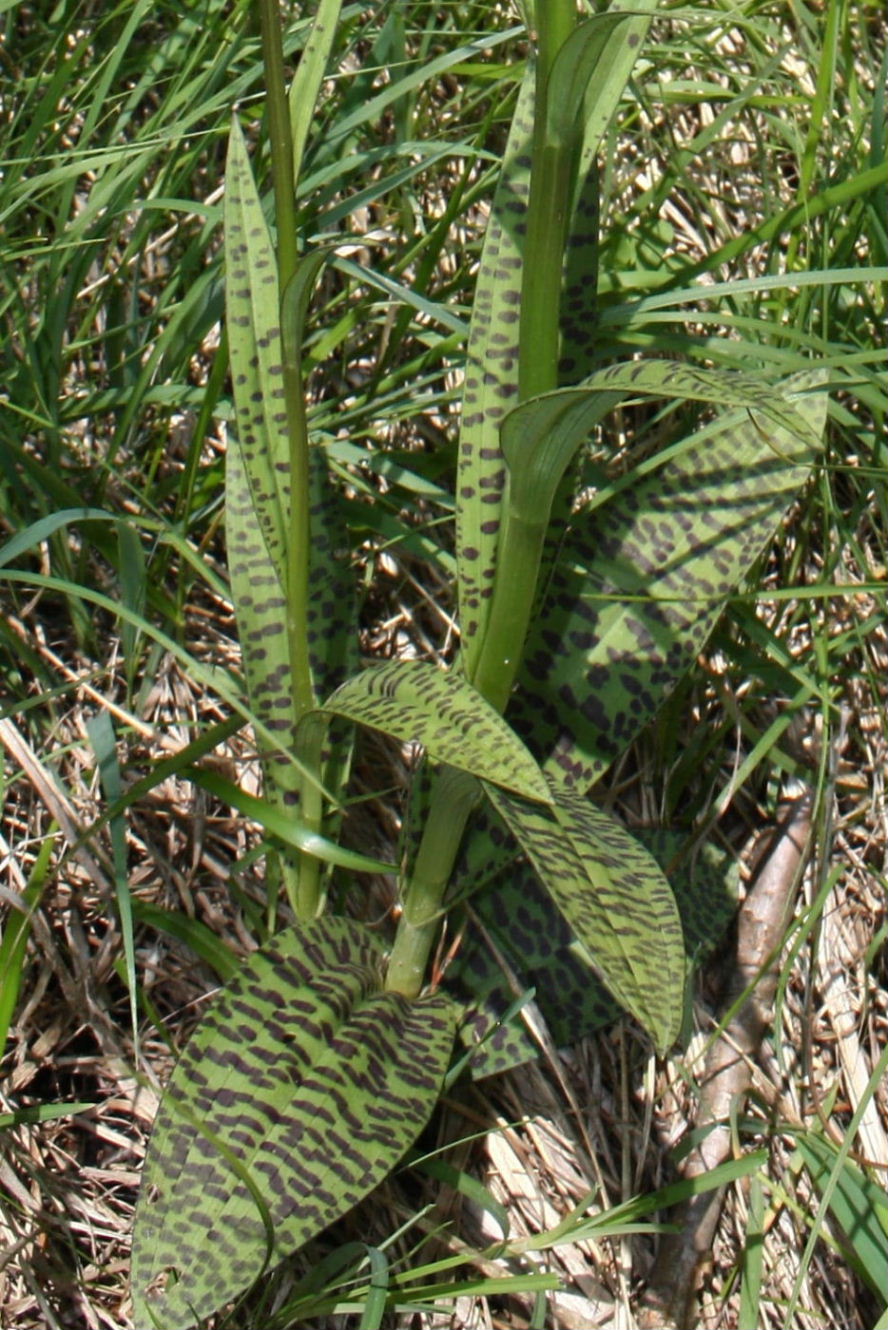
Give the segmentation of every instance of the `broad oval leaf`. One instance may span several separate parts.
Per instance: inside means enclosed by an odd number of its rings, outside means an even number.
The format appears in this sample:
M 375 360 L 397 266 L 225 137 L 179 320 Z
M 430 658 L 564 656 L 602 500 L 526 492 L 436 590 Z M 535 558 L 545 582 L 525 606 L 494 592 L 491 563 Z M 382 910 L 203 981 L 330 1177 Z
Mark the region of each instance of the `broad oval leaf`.
M 633 1014 L 650 1034 L 659 1052 L 665 1053 L 678 1036 L 683 1010 L 686 966 L 680 917 L 672 890 L 657 862 L 624 828 L 581 796 L 560 792 L 551 811 L 519 801 L 501 791 L 486 787 L 489 798 L 532 864 L 537 875 L 569 925 L 582 951 L 620 1005 Z
M 132 1282 L 136 1330 L 185 1330 L 248 1288 L 268 1265 L 283 1258 L 348 1211 L 388 1174 L 421 1131 L 437 1100 L 448 1063 L 456 1025 L 456 1006 L 443 994 L 413 1002 L 381 990 L 382 948 L 366 929 L 347 919 L 325 917 L 283 932 L 255 952 L 210 1007 L 179 1062 L 162 1101 L 145 1164 L 133 1242 Z
M 527 799 L 549 802 L 551 797 L 547 783 L 530 753 L 492 706 L 461 676 L 421 661 L 397 660 L 367 669 L 344 684 L 328 700 L 323 710 L 382 731 L 402 742 L 420 742 L 433 759 L 514 792 Z
M 507 1020 L 506 1013 L 515 1006 L 516 992 L 533 992 L 535 1004 L 556 1047 L 566 1047 L 619 1019 L 622 1009 L 591 968 L 568 923 L 526 859 L 513 857 L 491 882 L 472 897 L 472 907 L 484 927 L 470 930 L 446 979 L 468 1004 L 468 1020 L 461 1028 L 461 1037 L 472 1053 L 470 1072 L 476 1079 L 534 1060 L 539 1050 L 522 1019 Z M 654 856 L 670 882 L 681 919 L 687 968 L 694 969 L 722 936 L 736 908 L 738 867 L 734 854 L 708 842 L 693 847 L 686 832 L 635 827 L 630 834 Z M 503 860 L 502 834 L 489 809 L 474 822 L 466 847 L 466 874 L 484 876 L 491 865 Z
M 702 648 L 727 600 L 764 548 L 785 509 L 809 475 L 817 455 L 814 444 L 825 424 L 827 400 L 825 394 L 800 392 L 824 380 L 816 371 L 782 387 L 787 394 L 787 425 L 755 417 L 749 409 L 731 412 L 674 450 L 666 463 L 652 468 L 601 505 L 578 515 L 564 540 L 541 613 L 533 625 L 518 683 L 506 714 L 556 783 L 586 791 L 648 722 Z M 617 375 L 608 371 L 598 380 L 603 391 L 613 390 Z M 792 422 L 801 416 L 801 432 Z

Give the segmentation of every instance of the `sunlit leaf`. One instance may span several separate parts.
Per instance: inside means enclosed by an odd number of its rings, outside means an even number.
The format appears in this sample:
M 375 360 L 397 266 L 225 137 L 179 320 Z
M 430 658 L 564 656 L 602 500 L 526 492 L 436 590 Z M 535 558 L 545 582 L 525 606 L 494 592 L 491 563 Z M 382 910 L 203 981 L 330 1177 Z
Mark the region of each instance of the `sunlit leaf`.
M 534 760 L 497 712 L 459 675 L 420 661 L 396 660 L 365 670 L 338 689 L 327 701 L 324 710 L 388 734 L 402 742 L 415 742 L 424 746 L 432 758 L 534 800 L 550 801 L 550 791 Z
M 550 810 L 525 803 L 501 791 L 487 788 L 491 802 L 530 861 L 539 880 L 570 927 L 582 959 L 594 969 L 621 1006 L 633 1014 L 650 1033 L 658 1050 L 664 1053 L 677 1036 L 682 1017 L 685 975 L 684 947 L 680 919 L 673 892 L 654 858 L 621 825 L 580 796 L 562 793 Z
M 425 1124 L 440 1091 L 455 1030 L 456 1009 L 446 996 L 410 1001 L 381 991 L 382 949 L 365 928 L 346 919 L 323 918 L 279 934 L 253 955 L 211 1005 L 178 1064 L 163 1099 L 146 1159 L 134 1233 L 132 1281 L 137 1330 L 185 1330 L 248 1288 L 268 1264 L 276 1263 L 353 1207 L 396 1165 Z
M 274 250 L 261 207 L 242 133 L 235 117 L 232 124 L 226 167 L 225 212 L 226 315 L 238 438 L 258 528 L 281 586 L 286 580 L 285 536 L 286 528 L 288 459 L 289 455 L 280 327 L 280 296 Z
M 508 717 L 556 782 L 586 790 L 635 737 L 696 658 L 729 597 L 749 571 L 817 459 L 810 437 L 821 432 L 827 415 L 824 394 L 788 392 L 787 409 L 803 418 L 806 433 L 768 421 L 750 409 L 730 412 L 652 465 L 609 499 L 578 514 L 563 543 L 542 610 L 531 631 L 517 691 L 509 704 Z M 612 389 L 619 376 L 609 372 L 597 382 Z M 815 374 L 792 386 L 800 389 L 818 381 Z
M 610 119 L 640 45 L 639 27 L 644 31 L 651 20 L 637 19 L 634 24 L 629 14 L 611 10 L 579 24 L 569 35 L 556 55 L 549 83 L 545 119 L 546 141 L 554 145 L 571 145 L 581 136 L 592 113 L 590 92 L 595 99 L 595 111 L 599 138 Z M 618 52 L 624 49 L 631 55 L 625 69 L 614 69 Z
M 258 720 L 279 739 L 278 745 L 262 744 L 270 795 L 292 803 L 300 786 L 301 774 L 292 761 L 295 733 L 285 587 L 290 488 L 286 409 L 283 392 L 283 356 L 285 348 L 293 362 L 299 360 L 311 288 L 325 257 L 320 250 L 303 258 L 284 294 L 281 311 L 274 254 L 240 129 L 233 123 L 227 170 L 225 225 L 227 323 L 238 436 L 229 441 L 226 469 L 226 526 L 229 570 L 250 701 Z M 322 449 L 312 448 L 309 457 L 311 531 L 308 612 L 309 655 L 313 686 L 319 699 L 340 684 L 356 663 L 355 604 L 345 529 Z
M 824 1194 L 830 1181 L 834 1177 L 829 1204 L 834 1218 L 842 1230 L 852 1250 L 854 1265 L 862 1278 L 884 1302 L 888 1302 L 888 1201 L 884 1188 L 869 1178 L 853 1160 L 846 1158 L 839 1161 L 837 1150 L 821 1136 L 810 1133 L 800 1133 L 796 1139 L 796 1147 L 804 1160 L 819 1193 Z
M 466 671 L 470 678 L 489 611 L 502 495 L 505 484 L 505 468 L 499 446 L 499 426 L 508 406 L 514 403 L 518 389 L 518 337 L 523 237 L 527 209 L 530 164 L 529 151 L 533 126 L 534 74 L 529 66 L 519 94 L 485 239 L 475 291 L 464 388 L 457 480 L 457 552 L 462 646 Z
M 470 1017 L 462 1035 L 469 1048 L 483 1042 L 470 1063 L 472 1076 L 484 1076 L 525 1063 L 538 1055 L 539 1046 L 530 1035 L 520 1014 L 507 1021 L 505 1016 L 521 992 L 530 992 L 551 1039 L 562 1048 L 618 1020 L 624 1010 L 593 970 L 572 929 L 532 867 L 524 858 L 513 857 L 488 885 L 471 897 L 471 908 L 483 927 L 468 930 L 455 962 L 448 971 L 448 981 L 469 1005 Z M 738 865 L 734 854 L 710 843 L 692 847 L 685 833 L 656 828 L 633 828 L 631 836 L 653 855 L 672 887 L 681 920 L 687 969 L 698 966 L 723 935 L 737 907 Z M 486 811 L 468 838 L 466 877 L 484 876 L 484 865 L 502 861 L 502 831 L 491 841 L 491 815 Z

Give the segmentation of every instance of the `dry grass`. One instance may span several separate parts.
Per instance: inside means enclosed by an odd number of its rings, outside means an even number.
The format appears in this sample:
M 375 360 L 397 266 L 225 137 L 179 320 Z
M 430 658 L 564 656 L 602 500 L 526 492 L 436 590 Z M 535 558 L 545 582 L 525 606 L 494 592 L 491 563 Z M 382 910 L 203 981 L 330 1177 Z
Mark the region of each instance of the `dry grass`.
M 2 724 L 7 753 L 2 866 L 6 902 L 21 894 L 43 840 L 54 842 L 49 885 L 38 908 L 2 1082 L 3 1109 L 73 1102 L 92 1106 L 65 1118 L 3 1129 L 0 1179 L 3 1249 L 0 1297 L 3 1325 L 23 1330 L 47 1326 L 126 1327 L 128 1242 L 139 1169 L 160 1086 L 215 980 L 187 948 L 141 929 L 137 955 L 145 1013 L 136 1075 L 108 851 L 102 835 L 85 847 L 79 837 L 102 810 L 84 724 L 100 693 L 108 701 L 126 694 L 118 669 L 81 687 L 72 682 L 41 748 L 29 746 L 26 716 Z M 792 1126 L 819 1123 L 840 1143 L 886 1036 L 888 1001 L 884 981 L 886 839 L 884 685 L 888 670 L 867 673 L 856 663 L 842 680 L 844 726 L 821 798 L 822 818 L 795 911 L 800 921 L 828 875 L 838 878 L 819 920 L 794 952 L 775 1027 L 757 1070 L 748 1128 L 771 1152 L 764 1286 L 768 1325 L 781 1325 L 780 1307 L 791 1296 L 815 1196 L 792 1162 Z M 669 1151 L 693 1125 L 698 1054 L 718 1012 L 701 997 L 695 1009 L 696 1034 L 681 1059 L 656 1065 L 634 1030 L 618 1027 L 572 1050 L 478 1087 L 441 1116 L 440 1145 L 490 1126 L 485 1145 L 451 1151 L 482 1176 L 509 1213 L 513 1237 L 549 1230 L 592 1189 L 601 1209 L 670 1178 Z M 261 902 L 261 881 L 240 865 L 256 841 L 255 831 L 184 781 L 170 778 L 134 809 L 127 827 L 132 889 L 139 898 L 198 918 L 241 953 L 251 945 L 251 929 L 237 903 L 240 894 Z M 651 1266 L 652 1238 L 571 1245 L 535 1258 L 570 1289 L 551 1304 L 561 1326 L 630 1324 L 634 1293 Z M 169 659 L 160 662 L 148 704 L 121 747 L 127 772 L 136 776 L 220 715 L 217 705 Z M 829 1225 L 803 1282 L 796 1326 L 866 1328 L 874 1308 L 830 1240 Z M 706 1327 L 736 1326 L 736 1270 L 747 1232 L 744 1188 L 729 1193 L 702 1291 Z M 446 1218 L 456 1239 L 485 1246 L 498 1236 L 488 1216 L 453 1204 L 428 1181 L 422 1196 L 437 1207 L 428 1230 Z M 502 1307 L 471 1297 L 428 1325 L 529 1325 L 530 1306 L 518 1299 Z M 883 1085 L 867 1106 L 853 1151 L 875 1168 L 888 1167 L 888 1105 Z M 209 659 L 230 660 L 233 648 L 226 608 L 191 617 L 192 640 Z M 763 809 L 748 788 L 732 815 L 736 835 L 746 823 L 742 858 L 748 869 L 765 828 Z M 255 781 L 255 765 L 242 739 L 230 742 L 225 761 L 245 786 Z M 412 1196 L 372 1215 L 381 1241 L 398 1225 Z M 866 638 L 874 666 L 888 661 L 885 626 L 870 630 Z M 37 604 L 27 627 L 35 640 L 54 640 Z M 815 712 L 794 736 L 802 747 L 819 743 Z M 864 595 L 843 604 L 842 614 L 868 618 L 873 606 Z M 410 617 L 394 602 L 386 622 L 404 627 Z M 66 645 L 55 641 L 53 655 L 63 661 Z

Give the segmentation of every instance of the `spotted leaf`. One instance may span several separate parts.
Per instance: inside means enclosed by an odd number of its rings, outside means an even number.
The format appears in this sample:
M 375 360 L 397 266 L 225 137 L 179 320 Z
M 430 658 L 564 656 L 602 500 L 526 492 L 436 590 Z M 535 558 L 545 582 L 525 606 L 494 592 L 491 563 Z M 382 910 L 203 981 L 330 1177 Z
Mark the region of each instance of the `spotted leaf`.
M 274 250 L 261 207 L 241 130 L 235 117 L 232 123 L 226 167 L 224 217 L 226 274 L 226 317 L 238 436 L 257 523 L 281 586 L 286 582 L 286 482 L 289 451 L 280 326 L 280 296 Z
M 770 428 L 781 429 L 785 435 L 796 434 L 810 446 L 818 441 L 807 420 L 793 409 L 779 392 L 770 389 L 754 376 L 661 361 L 638 361 L 611 366 L 598 372 L 576 387 L 557 390 L 523 402 L 508 413 L 501 428 L 502 449 L 509 473 L 508 504 L 524 522 L 547 521 L 552 499 L 571 460 L 594 425 L 613 407 L 630 396 L 649 395 L 718 403 L 722 407 L 742 406 L 766 414 Z
M 786 508 L 810 474 L 826 415 L 826 395 L 801 391 L 823 381 L 816 373 L 786 385 L 786 424 L 751 409 L 732 411 L 633 475 L 621 490 L 576 516 L 550 577 L 546 600 L 530 634 L 518 687 L 506 714 L 556 783 L 586 790 L 637 735 L 695 659 L 729 598 L 765 547 Z M 617 377 L 609 371 L 599 380 L 605 392 L 613 389 Z
M 225 243 L 227 266 L 227 320 L 237 431 L 229 443 L 226 464 L 226 526 L 229 570 L 250 702 L 259 724 L 269 794 L 289 803 L 296 798 L 302 776 L 294 761 L 295 723 L 287 629 L 287 601 L 284 589 L 290 497 L 286 407 L 283 394 L 282 345 L 274 255 L 240 130 L 234 122 L 226 176 Z M 315 692 L 320 698 L 338 686 L 356 664 L 355 603 L 344 523 L 322 448 L 309 450 L 311 545 L 310 549 L 308 623 L 310 665 Z M 323 260 L 322 253 L 313 253 L 301 262 L 286 292 L 283 341 L 288 342 L 291 360 L 298 361 L 311 286 Z
M 398 660 L 367 669 L 347 682 L 328 699 L 324 710 L 383 732 L 402 742 L 418 742 L 433 759 L 515 792 L 528 799 L 548 801 L 551 793 L 533 758 L 499 715 L 463 677 L 425 662 Z
M 557 52 L 549 81 L 545 118 L 545 136 L 548 144 L 570 146 L 585 133 L 588 152 L 595 152 L 622 92 L 651 18 L 622 12 L 615 6 L 577 25 Z
M 591 968 L 565 916 L 557 908 L 530 863 L 521 857 L 514 859 L 487 888 L 472 897 L 472 908 L 483 927 L 469 930 L 455 962 L 447 972 L 447 981 L 469 1006 L 469 1018 L 461 1030 L 466 1046 L 475 1050 L 470 1066 L 473 1076 L 480 1077 L 515 1066 L 537 1057 L 538 1049 L 521 1015 L 505 1023 L 503 1019 L 521 993 L 533 991 L 535 1004 L 555 1045 L 565 1047 L 620 1018 L 622 1008 Z M 694 969 L 722 937 L 736 907 L 738 868 L 735 856 L 715 845 L 692 846 L 686 834 L 663 829 L 633 828 L 631 836 L 653 855 L 671 884 L 681 920 L 687 969 Z M 478 864 L 480 846 L 476 845 L 469 855 Z
M 567 234 L 560 316 L 561 350 L 558 373 L 562 384 L 574 384 L 593 370 L 598 336 L 597 307 L 599 239 L 599 183 L 598 160 L 603 139 L 616 111 L 660 0 L 610 0 L 606 14 L 597 15 L 588 23 L 599 24 L 604 20 L 612 25 L 592 69 L 588 70 L 582 108 L 577 118 L 582 127 L 571 219 Z M 557 75 L 553 80 L 549 115 L 556 121 L 566 121 L 572 91 Z M 594 45 L 591 32 L 581 40 L 591 44 L 585 54 L 579 45 L 563 57 L 574 62 L 578 55 L 588 64 Z
M 550 809 L 522 802 L 500 790 L 485 787 L 492 804 L 533 866 L 536 876 L 568 924 L 581 959 L 591 965 L 615 999 L 649 1031 L 657 1049 L 664 1053 L 675 1039 L 681 1024 L 685 976 L 684 947 L 679 913 L 672 890 L 657 862 L 624 828 L 581 796 L 562 792 Z
M 175 1069 L 158 1114 L 145 1163 L 134 1236 L 132 1279 L 136 1330 L 185 1330 L 248 1288 L 268 1265 L 278 1262 L 349 1210 L 386 1176 L 421 1131 L 439 1095 L 455 1032 L 456 1008 L 444 995 L 413 1002 L 381 991 L 382 951 L 370 932 L 346 919 L 323 918 L 277 935 L 253 955 L 211 1005 Z
M 525 232 L 530 170 L 530 148 L 533 126 L 534 76 L 530 63 L 522 83 L 482 249 L 481 263 L 475 290 L 464 387 L 457 475 L 457 551 L 462 645 L 466 671 L 470 678 L 489 612 L 505 470 L 499 446 L 499 425 L 509 405 L 513 404 L 518 390 L 518 340 L 523 240 Z

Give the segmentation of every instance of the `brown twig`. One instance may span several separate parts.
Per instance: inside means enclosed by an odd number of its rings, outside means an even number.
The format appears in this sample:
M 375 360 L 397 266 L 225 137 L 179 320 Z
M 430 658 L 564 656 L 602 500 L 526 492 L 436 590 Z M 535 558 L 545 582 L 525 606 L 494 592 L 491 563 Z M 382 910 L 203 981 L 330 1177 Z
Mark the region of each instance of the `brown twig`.
M 730 1117 L 750 1088 L 750 1067 L 758 1053 L 769 1021 L 777 985 L 779 953 L 809 839 L 813 798 L 808 792 L 789 806 L 739 913 L 735 966 L 728 982 L 725 1005 L 728 1011 L 747 995 L 710 1048 L 701 1084 L 697 1125 L 711 1128 L 684 1161 L 683 1177 L 700 1177 L 727 1160 L 731 1151 Z M 695 1320 L 694 1303 L 702 1269 L 710 1254 L 722 1206 L 724 1189 L 695 1196 L 676 1209 L 670 1219 L 679 1229 L 662 1240 L 638 1320 L 641 1330 L 686 1330 Z

